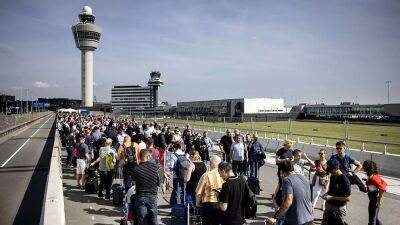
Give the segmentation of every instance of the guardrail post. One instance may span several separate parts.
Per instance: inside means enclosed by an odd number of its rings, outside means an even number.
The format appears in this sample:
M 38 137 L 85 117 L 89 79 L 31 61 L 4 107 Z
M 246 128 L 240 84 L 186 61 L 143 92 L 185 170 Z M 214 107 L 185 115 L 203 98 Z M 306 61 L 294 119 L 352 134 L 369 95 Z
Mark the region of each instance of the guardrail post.
M 314 138 L 312 136 L 311 139 L 310 143 L 311 145 L 314 141 Z
M 286 133 L 285 135 L 285 140 L 289 139 L 288 138 L 288 135 Z
M 213 127 L 214 133 L 216 131 L 215 127 Z
M 361 151 L 365 151 L 365 144 L 366 143 L 362 142 L 362 146 Z
M 326 139 L 326 145 L 324 146 L 328 146 L 329 144 L 329 139 Z
M 279 132 L 277 135 L 277 141 L 279 138 Z
M 264 138 L 267 139 L 267 134 L 268 133 L 264 132 Z
M 300 140 L 300 137 L 298 135 L 297 137 L 297 141 L 299 144 Z
M 387 145 L 385 143 L 384 148 L 384 152 L 382 153 L 386 155 L 387 153 Z

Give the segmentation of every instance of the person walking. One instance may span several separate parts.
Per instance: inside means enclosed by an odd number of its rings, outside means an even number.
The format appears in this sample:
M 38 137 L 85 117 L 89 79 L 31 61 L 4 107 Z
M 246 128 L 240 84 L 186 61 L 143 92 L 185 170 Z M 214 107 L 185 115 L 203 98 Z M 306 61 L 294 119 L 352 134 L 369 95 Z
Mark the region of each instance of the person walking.
M 160 186 L 159 171 L 161 169 L 159 165 L 154 163 L 149 162 L 152 156 L 148 149 L 142 149 L 140 152 L 140 161 L 139 165 L 134 168 L 133 173 L 133 180 L 135 184 L 136 190 L 136 194 L 135 203 L 138 221 L 138 225 L 159 225 L 157 216 L 158 212 L 157 199 L 157 195 L 158 187 Z
M 202 136 L 201 138 L 200 155 L 203 161 L 205 161 L 205 162 L 210 160 L 209 152 L 213 150 L 214 144 L 210 137 L 208 137 L 208 132 L 206 131 L 204 131 Z
M 363 161 L 363 170 L 366 172 L 367 176 L 366 184 L 368 192 L 369 202 L 368 209 L 369 217 L 369 221 L 368 225 L 382 225 L 382 223 L 379 219 L 378 216 L 381 205 L 383 193 L 386 192 L 387 183 L 379 176 L 378 172 L 378 168 L 375 162 L 370 160 Z
M 196 206 L 201 207 L 202 211 L 202 225 L 219 225 L 220 223 L 219 213 L 218 194 L 222 187 L 223 181 L 218 171 L 218 165 L 223 160 L 218 156 L 215 155 L 210 158 L 210 171 L 203 174 L 200 179 L 197 186 L 195 193 L 196 193 Z

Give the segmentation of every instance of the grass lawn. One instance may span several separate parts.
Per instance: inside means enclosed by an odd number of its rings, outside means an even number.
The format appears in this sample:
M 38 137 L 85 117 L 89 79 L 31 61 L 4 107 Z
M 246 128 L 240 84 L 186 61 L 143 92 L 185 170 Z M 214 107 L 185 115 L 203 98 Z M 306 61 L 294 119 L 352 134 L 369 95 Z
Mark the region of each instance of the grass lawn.
M 399 144 L 397 145 L 387 145 L 387 151 L 391 153 L 400 154 L 400 126 L 394 126 L 370 125 L 354 124 L 349 124 L 349 135 L 350 141 L 348 144 L 351 148 L 360 149 L 362 145 L 362 141 L 370 141 Z M 341 123 L 306 122 L 296 121 L 292 121 L 291 126 L 291 131 L 292 135 L 291 139 L 295 140 L 299 139 L 304 142 L 311 142 L 311 137 L 300 136 L 302 135 L 317 136 L 329 137 L 328 142 L 329 145 L 333 145 L 335 141 L 344 139 L 345 135 L 345 126 Z M 289 126 L 287 121 L 278 121 L 276 122 L 253 122 L 254 130 L 261 136 L 276 137 L 278 133 L 289 133 Z M 224 129 L 224 123 L 220 122 L 212 122 L 192 121 L 169 119 L 164 119 L 157 122 L 177 123 L 176 124 L 184 125 L 188 123 L 197 127 L 216 127 Z M 248 133 L 252 131 L 252 126 L 251 122 L 245 122 L 243 123 L 226 123 L 226 128 L 237 128 L 243 133 Z M 384 144 L 365 143 L 365 150 L 384 152 Z M 313 143 L 322 144 L 326 144 L 326 138 L 312 138 Z M 280 138 L 284 138 L 284 134 L 280 134 Z

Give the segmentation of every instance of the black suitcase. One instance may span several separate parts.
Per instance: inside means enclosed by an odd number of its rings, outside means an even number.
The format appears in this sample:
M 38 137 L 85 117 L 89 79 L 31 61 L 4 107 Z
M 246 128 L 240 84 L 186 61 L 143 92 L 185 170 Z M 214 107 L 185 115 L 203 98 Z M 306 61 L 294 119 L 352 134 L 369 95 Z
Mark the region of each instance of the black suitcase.
M 85 192 L 90 194 L 97 193 L 99 188 L 98 185 L 98 179 L 97 177 L 93 177 L 91 178 L 87 178 L 86 182 L 85 183 Z
M 122 185 L 120 184 L 113 184 L 112 187 L 112 202 L 114 206 L 119 207 L 117 206 L 122 206 L 123 202 L 124 194 L 124 189 Z
M 260 182 L 258 178 L 256 177 L 249 177 L 247 180 L 248 185 L 250 189 L 251 189 L 254 194 L 259 195 L 260 193 Z

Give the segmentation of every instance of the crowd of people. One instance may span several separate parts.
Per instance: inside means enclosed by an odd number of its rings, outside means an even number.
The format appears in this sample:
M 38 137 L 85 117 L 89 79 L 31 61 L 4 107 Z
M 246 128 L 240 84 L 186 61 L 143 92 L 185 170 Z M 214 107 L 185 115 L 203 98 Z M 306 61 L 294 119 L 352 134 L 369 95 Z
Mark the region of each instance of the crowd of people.
M 58 114 L 57 124 L 61 139 L 67 153 L 65 167 L 75 168 L 77 188 L 88 189 L 90 173 L 99 173 L 99 185 L 95 189 L 99 198 L 111 199 L 117 204 L 118 193 L 132 194 L 130 198 L 125 200 L 131 204 L 124 222 L 134 224 L 159 224 L 157 198 L 160 185 L 172 186 L 170 200 L 171 214 L 178 212 L 178 206 L 191 204 L 193 208 L 190 212 L 199 212 L 201 219 L 199 224 L 226 225 L 235 225 L 244 224 L 246 219 L 256 216 L 254 186 L 249 180 L 258 179 L 260 167 L 265 163 L 265 153 L 256 133 L 243 135 L 237 130 L 227 129 L 218 144 L 220 154 L 210 154 L 215 145 L 206 131 L 198 133 L 188 124 L 182 132 L 179 128 L 147 121 L 140 123 L 131 117 L 93 116 L 84 116 L 77 114 Z M 298 149 L 292 149 L 293 144 L 290 140 L 286 140 L 283 147 L 276 152 L 277 178 L 278 184 L 273 194 L 274 216 L 266 218 L 266 223 L 281 225 L 303 225 L 313 224 L 315 208 L 320 197 L 322 201 L 321 209 L 324 211 L 322 225 L 333 225 L 346 224 L 346 205 L 351 199 L 351 184 L 357 185 L 360 191 L 368 193 L 370 201 L 368 208 L 369 216 L 369 225 L 382 224 L 378 217 L 382 196 L 386 189 L 386 182 L 379 176 L 376 163 L 368 159 L 362 164 L 346 153 L 346 144 L 340 141 L 335 144 L 337 152 L 328 159 L 326 149 L 321 149 L 317 160 L 311 160 L 305 153 Z M 363 169 L 368 177 L 365 183 L 356 174 Z M 316 171 L 311 181 L 304 176 L 312 171 Z M 118 179 L 123 181 L 119 185 L 115 184 Z

